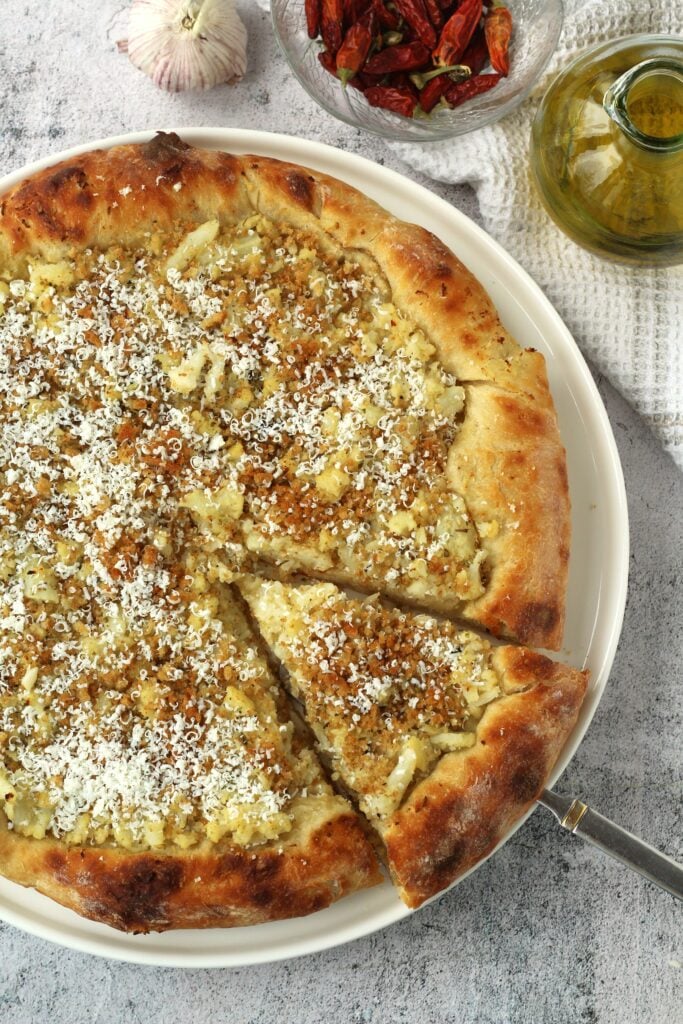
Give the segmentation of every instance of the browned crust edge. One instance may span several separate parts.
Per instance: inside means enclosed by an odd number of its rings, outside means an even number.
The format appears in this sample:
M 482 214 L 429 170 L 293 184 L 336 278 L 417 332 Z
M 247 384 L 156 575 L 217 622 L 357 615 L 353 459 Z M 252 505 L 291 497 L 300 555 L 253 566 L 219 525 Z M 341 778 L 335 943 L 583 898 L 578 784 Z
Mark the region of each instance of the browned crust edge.
M 588 673 L 564 666 L 533 652 L 504 646 L 496 651 L 495 662 L 504 675 L 506 695 L 488 707 L 479 726 L 474 747 L 444 756 L 430 776 L 417 785 L 404 805 L 392 817 L 383 832 L 390 869 L 404 901 L 413 909 L 443 890 L 489 854 L 538 798 L 574 725 L 587 687 Z M 520 692 L 511 692 L 522 686 L 531 687 Z
M 345 895 L 383 881 L 377 860 L 357 817 L 350 810 L 328 820 L 315 829 L 305 841 L 276 847 L 246 849 L 222 844 L 215 852 L 163 851 L 130 852 L 109 847 L 67 846 L 52 838 L 36 840 L 7 831 L 6 822 L 0 821 L 0 872 L 11 881 L 31 887 L 82 916 L 126 932 L 143 933 L 173 929 L 244 926 L 306 915 L 324 908 Z
M 36 254 L 48 259 L 62 257 L 69 247 L 100 246 L 137 243 L 149 232 L 199 223 L 215 216 L 223 223 L 232 223 L 254 211 L 244 188 L 241 159 L 225 153 L 194 150 L 175 136 L 160 134 L 148 143 L 117 147 L 107 150 L 92 150 L 48 168 L 20 183 L 0 198 L 0 260 L 18 262 L 27 254 Z

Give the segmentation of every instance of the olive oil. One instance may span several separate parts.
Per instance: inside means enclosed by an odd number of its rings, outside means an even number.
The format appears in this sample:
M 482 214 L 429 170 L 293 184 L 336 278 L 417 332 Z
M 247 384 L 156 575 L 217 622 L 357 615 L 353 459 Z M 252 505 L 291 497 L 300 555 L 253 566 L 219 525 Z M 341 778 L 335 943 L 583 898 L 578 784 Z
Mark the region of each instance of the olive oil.
M 627 108 L 628 116 L 638 132 L 659 139 L 667 139 L 683 134 L 683 77 L 677 77 L 657 70 L 635 82 L 628 95 Z
M 578 243 L 600 254 L 634 262 L 669 264 L 683 262 L 683 40 L 672 37 L 636 36 L 598 47 L 581 56 L 560 75 L 545 95 L 535 120 L 532 136 L 532 166 L 544 205 L 560 227 Z

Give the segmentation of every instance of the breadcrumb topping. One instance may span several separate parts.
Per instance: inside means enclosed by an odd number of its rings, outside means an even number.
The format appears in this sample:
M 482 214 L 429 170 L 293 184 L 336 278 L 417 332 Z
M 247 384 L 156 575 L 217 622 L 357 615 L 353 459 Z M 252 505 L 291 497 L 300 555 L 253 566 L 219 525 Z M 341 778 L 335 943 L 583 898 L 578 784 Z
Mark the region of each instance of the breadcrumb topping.
M 153 845 L 172 840 L 186 846 L 204 837 L 250 843 L 279 835 L 290 827 L 289 802 L 312 782 L 311 766 L 292 752 L 290 728 L 279 724 L 268 674 L 246 637 L 221 583 L 256 556 L 316 571 L 341 568 L 370 581 L 383 579 L 419 596 L 447 592 L 468 600 L 481 594 L 481 550 L 463 501 L 449 491 L 443 470 L 464 404 L 464 391 L 440 365 L 426 336 L 395 307 L 375 266 L 256 215 L 229 229 L 212 220 L 167 240 L 151 234 L 144 250 L 88 251 L 51 263 L 30 260 L 25 277 L 0 281 L 0 800 L 13 827 L 29 835 Z M 440 714 L 455 715 L 460 702 L 444 692 Z M 357 713 L 369 715 L 358 688 Z
M 320 583 L 297 586 L 245 577 L 239 584 L 264 635 L 285 668 L 292 692 L 305 703 L 307 719 L 344 785 L 359 799 L 361 809 L 371 817 L 387 817 L 399 804 L 413 779 L 425 773 L 444 752 L 465 748 L 474 742 L 476 725 L 486 704 L 501 695 L 500 681 L 491 661 L 491 647 L 485 640 L 448 622 L 384 606 L 375 599 L 354 600 L 330 584 Z

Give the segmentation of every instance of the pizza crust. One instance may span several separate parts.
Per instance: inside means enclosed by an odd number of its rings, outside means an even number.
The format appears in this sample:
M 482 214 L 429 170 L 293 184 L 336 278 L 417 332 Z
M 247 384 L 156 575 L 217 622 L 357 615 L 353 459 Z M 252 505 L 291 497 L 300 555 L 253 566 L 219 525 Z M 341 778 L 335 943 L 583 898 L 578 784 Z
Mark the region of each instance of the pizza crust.
M 393 815 L 382 834 L 392 875 L 407 905 L 415 908 L 453 883 L 478 862 L 488 856 L 539 796 L 575 723 L 587 687 L 588 673 L 564 666 L 531 651 L 502 646 L 493 657 L 502 674 L 507 695 L 488 706 L 477 729 L 476 744 L 467 750 L 444 755 L 432 773 L 416 786 L 401 808 Z
M 462 382 L 485 380 L 516 390 L 532 392 L 545 409 L 553 409 L 542 356 L 532 349 L 522 350 L 503 327 L 491 301 L 481 284 L 440 240 L 423 228 L 397 219 L 360 191 L 320 172 L 266 158 L 247 156 L 242 157 L 249 189 L 255 206 L 266 216 L 330 237 L 347 249 L 363 251 L 374 259 L 388 282 L 397 305 L 406 309 L 437 347 L 441 363 Z
M 87 152 L 41 172 L 21 183 L 0 199 L 0 262 L 21 268 L 23 258 L 30 253 L 49 259 L 60 259 L 71 247 L 139 245 L 150 231 L 170 231 L 179 224 L 196 225 L 216 216 L 222 224 L 234 224 L 253 211 L 241 171 L 241 160 L 226 153 L 194 150 L 175 137 L 161 134 L 148 143 Z
M 191 850 L 167 849 L 132 852 L 109 846 L 68 846 L 54 838 L 33 839 L 8 831 L 6 818 L 0 811 L 0 861 L 3 875 L 12 881 L 33 888 L 84 917 L 126 932 L 143 933 L 173 929 L 242 926 L 301 916 L 323 909 L 344 895 L 383 881 L 378 862 L 359 820 L 341 797 L 322 797 L 300 805 L 296 829 L 277 842 L 249 849 L 224 842 L 215 846 L 207 842 Z

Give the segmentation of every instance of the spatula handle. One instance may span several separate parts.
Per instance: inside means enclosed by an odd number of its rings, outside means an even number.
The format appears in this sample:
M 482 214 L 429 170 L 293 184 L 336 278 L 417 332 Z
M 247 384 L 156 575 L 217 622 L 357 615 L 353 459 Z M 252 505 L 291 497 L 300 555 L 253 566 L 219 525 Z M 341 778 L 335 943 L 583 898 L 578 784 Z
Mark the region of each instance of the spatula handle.
M 540 803 L 553 812 L 562 827 L 579 836 L 642 875 L 675 897 L 683 900 L 683 867 L 667 856 L 592 809 L 580 800 L 562 796 L 550 790 L 545 790 L 539 799 Z

